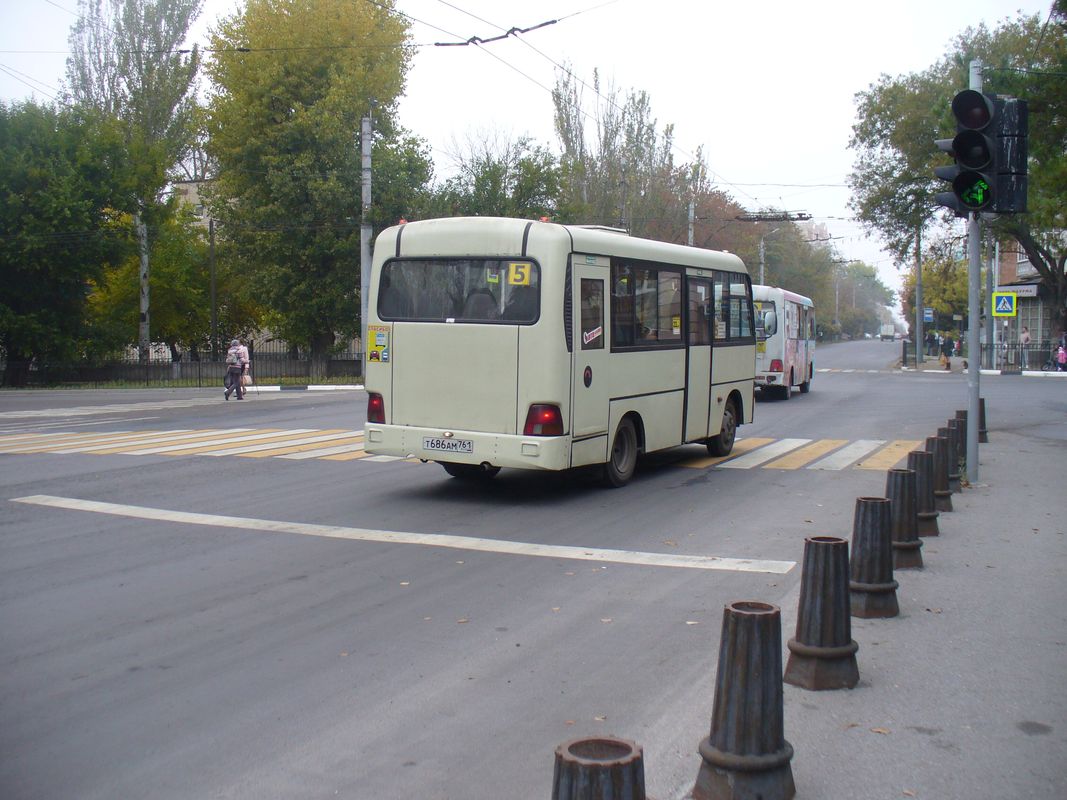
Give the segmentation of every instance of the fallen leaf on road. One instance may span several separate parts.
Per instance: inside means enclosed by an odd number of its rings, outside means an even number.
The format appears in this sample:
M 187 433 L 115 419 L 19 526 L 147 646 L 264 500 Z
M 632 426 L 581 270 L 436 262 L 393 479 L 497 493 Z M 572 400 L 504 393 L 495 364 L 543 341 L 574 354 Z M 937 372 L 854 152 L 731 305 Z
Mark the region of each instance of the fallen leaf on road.
M 612 618 L 601 618 L 600 622 L 605 623 L 610 623 L 613 621 Z
M 458 620 L 457 619 L 457 624 L 464 624 L 469 622 L 469 618 L 462 618 Z
M 594 717 L 594 721 L 602 722 L 606 721 L 607 717 L 604 715 L 598 715 Z
M 892 732 L 888 729 L 880 727 L 870 728 L 870 732 L 877 733 L 883 735 L 888 735 Z
M 701 624 L 699 621 L 687 620 L 685 624 L 689 626 L 693 626 Z
M 576 724 L 576 720 L 566 720 L 564 724 L 567 726 L 572 726 Z
M 943 609 L 939 608 L 926 608 L 925 610 L 929 612 L 937 614 L 941 614 Z
M 911 790 L 907 789 L 906 789 L 902 791 L 903 796 L 910 797 L 917 797 L 917 793 Z
M 669 539 L 668 540 L 664 540 L 663 544 L 664 544 L 671 547 L 677 547 L 678 545 L 676 541 Z
M 561 607 L 553 607 L 550 609 L 554 612 L 559 612 L 561 609 Z
M 407 581 L 403 581 L 399 583 L 402 586 L 409 586 L 411 582 Z

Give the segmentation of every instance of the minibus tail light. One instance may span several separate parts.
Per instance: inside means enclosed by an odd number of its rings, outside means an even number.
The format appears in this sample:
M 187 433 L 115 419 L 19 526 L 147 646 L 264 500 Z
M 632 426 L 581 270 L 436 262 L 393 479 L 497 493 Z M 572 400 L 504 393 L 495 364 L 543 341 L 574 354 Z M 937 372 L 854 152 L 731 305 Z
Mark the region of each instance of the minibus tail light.
M 369 423 L 374 423 L 385 424 L 384 401 L 382 395 L 378 393 L 369 393 L 368 397 L 366 421 Z
M 564 433 L 561 411 L 558 406 L 547 404 L 534 404 L 529 407 L 523 433 L 527 436 L 558 436 Z
M 770 366 L 770 372 L 783 372 L 783 364 L 782 360 L 778 359 L 772 359 Z

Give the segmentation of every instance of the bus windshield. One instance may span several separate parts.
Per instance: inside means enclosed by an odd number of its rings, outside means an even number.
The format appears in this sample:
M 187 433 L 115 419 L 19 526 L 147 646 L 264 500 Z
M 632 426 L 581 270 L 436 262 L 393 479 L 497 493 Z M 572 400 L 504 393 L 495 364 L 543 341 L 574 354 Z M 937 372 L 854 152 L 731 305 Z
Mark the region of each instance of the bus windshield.
M 534 324 L 539 317 L 540 295 L 540 268 L 533 260 L 474 258 L 430 258 L 426 259 L 390 259 L 382 267 L 377 306 L 380 319 L 391 321 L 500 323 L 509 324 Z
M 756 337 L 758 341 L 764 341 L 776 332 L 777 324 L 776 325 L 777 317 L 775 303 L 772 301 L 765 301 L 754 300 L 753 305 L 755 314 L 756 330 Z

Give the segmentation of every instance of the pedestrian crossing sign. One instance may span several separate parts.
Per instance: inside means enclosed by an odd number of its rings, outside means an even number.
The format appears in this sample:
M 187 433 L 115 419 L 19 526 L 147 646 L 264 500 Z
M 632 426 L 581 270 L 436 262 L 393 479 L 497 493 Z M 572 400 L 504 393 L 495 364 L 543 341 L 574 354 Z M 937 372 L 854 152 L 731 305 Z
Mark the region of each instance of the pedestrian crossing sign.
M 1017 295 L 1013 292 L 996 292 L 992 293 L 993 308 L 992 312 L 994 317 L 1015 317 L 1017 314 Z

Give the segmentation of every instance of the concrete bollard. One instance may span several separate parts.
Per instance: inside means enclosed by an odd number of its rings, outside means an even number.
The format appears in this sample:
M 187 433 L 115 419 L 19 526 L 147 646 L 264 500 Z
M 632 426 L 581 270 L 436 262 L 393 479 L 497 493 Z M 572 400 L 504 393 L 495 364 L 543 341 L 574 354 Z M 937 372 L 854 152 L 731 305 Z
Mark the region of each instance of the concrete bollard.
M 922 546 L 918 530 L 917 491 L 917 479 L 915 471 L 910 469 L 891 469 L 887 473 L 886 495 L 890 502 L 890 527 L 894 569 L 923 569 Z
M 959 493 L 961 489 L 961 475 L 958 454 L 958 442 L 956 432 L 952 427 L 942 427 L 937 430 L 938 437 L 946 439 L 946 454 L 948 486 L 950 493 Z
M 934 455 L 934 489 L 935 507 L 940 512 L 949 512 L 953 510 L 948 481 L 948 465 L 947 442 L 943 437 L 927 437 L 924 448 Z
M 966 454 L 968 430 L 968 414 L 967 410 L 957 410 L 954 417 L 958 420 L 961 446 L 960 451 L 960 458 L 965 464 L 966 460 Z
M 859 679 L 856 654 L 859 645 L 852 639 L 849 594 L 849 564 L 848 541 L 835 537 L 810 537 L 805 540 L 804 556 L 796 635 L 786 643 L 790 653 L 784 675 L 784 682 L 810 690 L 829 690 L 855 687 Z
M 850 567 L 850 607 L 852 616 L 863 618 L 887 618 L 899 615 L 899 607 L 896 592 L 898 584 L 893 578 L 893 560 L 890 533 L 890 501 L 886 498 L 861 497 L 856 500 Z
M 691 796 L 693 800 L 788 800 L 796 795 L 791 765 L 794 748 L 784 739 L 784 698 L 783 694 L 780 608 L 757 601 L 738 601 L 727 605 L 724 609 L 710 736 L 700 742 L 699 751 L 703 760 Z
M 552 800 L 646 800 L 642 748 L 634 742 L 614 737 L 599 737 L 574 739 L 561 744 L 556 748 Z
M 956 452 L 955 468 L 958 474 L 961 483 L 965 472 L 965 456 L 966 444 L 962 425 L 959 419 L 953 417 L 948 420 L 948 428 L 955 442 Z M 961 488 L 956 490 L 961 492 Z M 951 475 L 950 477 L 950 486 L 951 484 Z
M 939 536 L 938 518 L 940 513 L 936 510 L 934 494 L 934 459 L 932 453 L 923 450 L 909 452 L 907 464 L 909 469 L 916 473 L 916 491 L 918 527 L 919 537 Z

